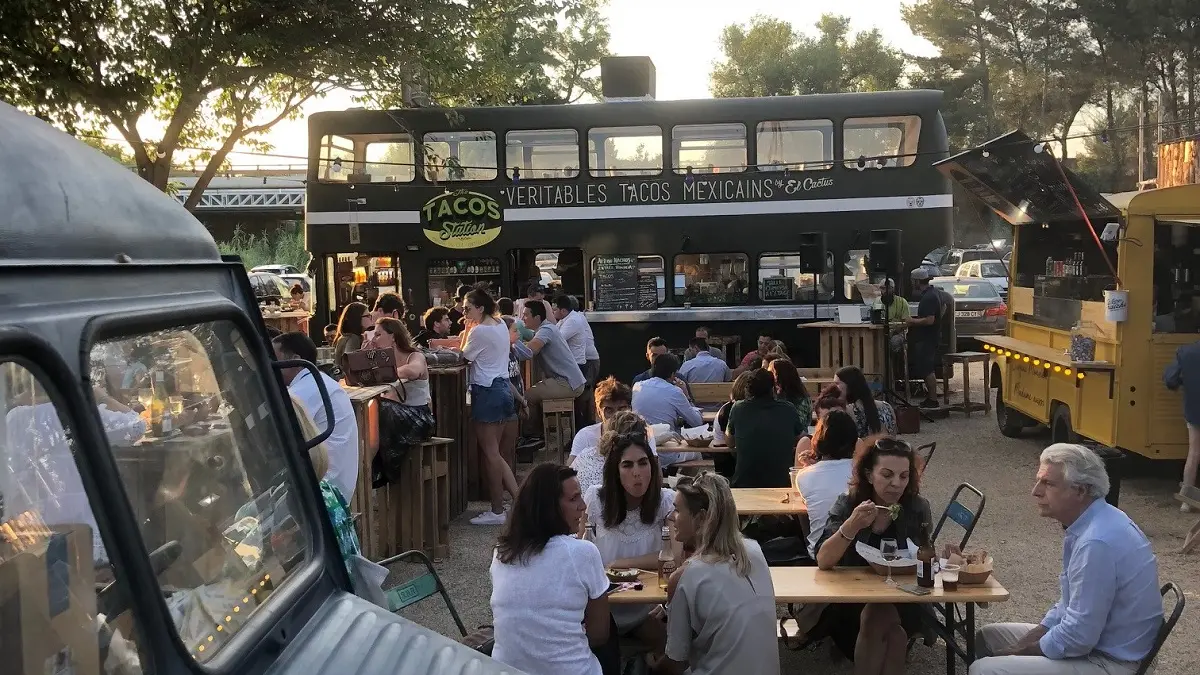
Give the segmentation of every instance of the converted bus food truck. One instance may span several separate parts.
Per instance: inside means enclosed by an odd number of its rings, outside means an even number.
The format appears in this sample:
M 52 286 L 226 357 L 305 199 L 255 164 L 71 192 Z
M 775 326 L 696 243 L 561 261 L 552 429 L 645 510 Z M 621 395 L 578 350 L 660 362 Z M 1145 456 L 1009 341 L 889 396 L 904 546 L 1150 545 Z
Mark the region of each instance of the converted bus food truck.
M 176 202 L 99 152 L 0 102 L 0 157 L 20 159 L 0 165 L 0 342 L 0 642 L 4 647 L 0 672 L 27 675 L 255 674 L 266 673 L 385 675 L 514 672 L 469 649 L 354 596 L 305 447 L 326 439 L 329 429 L 305 443 L 284 387 L 244 268 L 237 258 L 223 259 L 205 228 Z M 131 409 L 147 393 L 149 422 Z M 306 362 L 287 362 L 288 367 L 316 368 Z
M 1188 185 L 1114 196 L 1111 202 L 1058 163 L 1043 145 L 1016 131 L 940 163 L 939 167 L 1014 226 L 1014 251 L 1010 265 L 1009 317 L 1005 336 L 979 338 L 995 358 L 991 374 L 999 427 L 1005 435 L 1017 435 L 1025 426 L 1049 425 L 1054 442 L 1083 440 L 1157 459 L 1180 459 L 1187 455 L 1188 441 L 1180 393 L 1167 390 L 1161 375 L 1179 348 L 1200 338 L 1200 185 Z

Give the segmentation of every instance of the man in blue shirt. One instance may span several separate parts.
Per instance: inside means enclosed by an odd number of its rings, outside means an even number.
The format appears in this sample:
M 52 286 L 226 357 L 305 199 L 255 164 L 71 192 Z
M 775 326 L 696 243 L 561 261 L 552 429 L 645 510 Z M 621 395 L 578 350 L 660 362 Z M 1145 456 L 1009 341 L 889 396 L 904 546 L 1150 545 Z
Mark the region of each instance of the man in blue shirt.
M 1060 598 L 1038 625 L 1009 623 L 987 625 L 976 634 L 979 657 L 971 666 L 968 675 L 1034 674 L 1093 675 L 1133 675 L 1152 647 L 1163 618 L 1156 559 L 1148 539 L 1125 513 L 1104 501 L 1110 485 L 1103 461 L 1091 450 L 1081 445 L 1060 443 L 1044 449 L 1032 495 L 1042 516 L 1057 520 L 1064 526 L 1063 571 L 1060 577 Z
M 689 383 L 712 383 L 729 382 L 731 378 L 731 370 L 725 361 L 712 355 L 706 339 L 697 337 L 692 339 L 690 349 L 695 350 L 695 356 L 691 359 L 684 362 L 679 371 L 679 377 Z
M 643 417 L 648 424 L 669 424 L 674 430 L 679 430 L 681 419 L 685 427 L 697 427 L 704 424 L 701 413 L 691 403 L 681 389 L 672 383 L 679 366 L 679 361 L 673 354 L 659 354 L 654 358 L 651 371 L 653 376 L 634 385 L 632 389 L 632 409 Z M 664 466 L 700 458 L 698 453 L 679 452 L 681 453 L 659 453 L 660 464 Z

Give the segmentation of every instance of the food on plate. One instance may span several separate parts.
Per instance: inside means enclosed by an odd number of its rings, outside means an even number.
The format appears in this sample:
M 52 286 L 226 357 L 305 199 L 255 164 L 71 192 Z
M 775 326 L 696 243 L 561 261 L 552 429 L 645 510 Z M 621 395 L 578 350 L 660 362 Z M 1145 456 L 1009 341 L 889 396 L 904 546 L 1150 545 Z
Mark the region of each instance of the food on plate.
M 621 569 L 607 568 L 606 573 L 610 581 L 618 583 L 635 581 L 639 578 L 640 570 L 636 569 Z

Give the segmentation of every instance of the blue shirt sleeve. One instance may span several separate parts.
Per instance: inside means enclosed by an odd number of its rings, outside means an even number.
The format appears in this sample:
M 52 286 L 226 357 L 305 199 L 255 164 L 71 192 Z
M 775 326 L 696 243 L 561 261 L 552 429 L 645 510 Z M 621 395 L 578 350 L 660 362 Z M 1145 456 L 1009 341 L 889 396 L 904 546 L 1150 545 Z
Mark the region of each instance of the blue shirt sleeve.
M 1064 605 L 1060 602 L 1046 617 L 1059 619 L 1039 642 L 1043 654 L 1052 659 L 1078 658 L 1088 655 L 1094 650 L 1106 625 L 1116 592 L 1116 555 L 1104 541 L 1086 540 L 1079 543 L 1073 552 L 1066 573 L 1070 591 L 1069 601 Z
M 703 417 L 691 404 L 691 403 L 682 392 L 677 389 L 672 397 L 675 401 L 675 405 L 678 415 L 687 423 L 688 427 L 697 427 L 704 424 Z
M 1051 629 L 1055 627 L 1061 622 L 1062 617 L 1061 602 L 1056 602 L 1050 609 L 1039 624 L 1047 629 Z
M 513 344 L 512 347 L 519 361 L 525 361 L 533 358 L 532 350 L 525 344 L 519 340 Z

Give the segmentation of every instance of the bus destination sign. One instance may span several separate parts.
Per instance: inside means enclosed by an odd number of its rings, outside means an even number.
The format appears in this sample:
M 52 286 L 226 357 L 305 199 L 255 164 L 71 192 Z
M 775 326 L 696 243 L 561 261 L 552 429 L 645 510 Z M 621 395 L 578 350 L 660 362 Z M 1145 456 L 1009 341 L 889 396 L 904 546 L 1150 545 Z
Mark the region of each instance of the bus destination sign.
M 472 249 L 488 244 L 497 238 L 502 228 L 502 207 L 494 198 L 480 193 L 465 191 L 457 191 L 439 195 L 428 201 L 421 209 L 421 223 L 426 239 L 440 246 L 452 249 Z
M 637 180 L 597 183 L 525 184 L 503 187 L 501 193 L 507 206 L 518 208 L 568 206 L 638 205 L 645 204 L 761 201 L 802 197 L 805 193 L 832 188 L 835 181 L 830 177 L 794 177 L 781 175 L 732 178 L 698 177 L 691 181 Z

